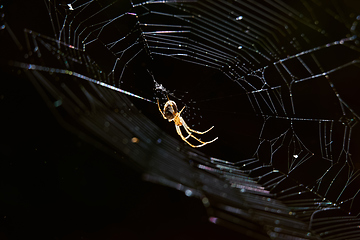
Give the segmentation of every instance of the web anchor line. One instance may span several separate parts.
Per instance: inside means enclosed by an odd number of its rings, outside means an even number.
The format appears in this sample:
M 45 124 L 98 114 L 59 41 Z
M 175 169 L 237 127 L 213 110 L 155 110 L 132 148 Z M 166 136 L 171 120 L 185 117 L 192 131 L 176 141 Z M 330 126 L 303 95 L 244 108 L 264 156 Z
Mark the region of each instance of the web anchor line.
M 53 72 L 67 75 L 76 77 L 107 88 L 127 95 L 146 101 L 152 103 L 156 104 L 157 103 L 153 101 L 130 92 L 116 87 L 106 83 L 86 76 L 73 71 L 63 69 L 53 68 L 37 65 L 27 63 L 17 62 L 12 62 L 11 65 L 25 69 L 31 70 L 35 70 L 49 72 Z

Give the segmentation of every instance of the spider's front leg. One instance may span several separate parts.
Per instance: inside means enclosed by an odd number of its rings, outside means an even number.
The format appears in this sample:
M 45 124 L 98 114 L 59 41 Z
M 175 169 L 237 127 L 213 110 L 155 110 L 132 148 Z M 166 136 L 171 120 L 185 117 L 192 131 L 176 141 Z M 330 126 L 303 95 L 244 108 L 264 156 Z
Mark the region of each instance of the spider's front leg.
M 164 119 L 167 119 L 160 107 L 159 100 L 158 98 L 157 101 L 158 108 Z

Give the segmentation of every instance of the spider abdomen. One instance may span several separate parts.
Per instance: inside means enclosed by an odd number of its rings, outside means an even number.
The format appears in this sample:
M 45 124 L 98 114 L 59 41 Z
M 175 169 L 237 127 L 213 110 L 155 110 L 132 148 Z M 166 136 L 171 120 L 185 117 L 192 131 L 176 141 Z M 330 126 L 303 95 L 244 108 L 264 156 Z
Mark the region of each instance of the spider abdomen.
M 172 120 L 175 118 L 176 114 L 178 111 L 176 104 L 174 101 L 169 101 L 165 104 L 164 109 L 164 114 L 167 119 L 171 121 Z

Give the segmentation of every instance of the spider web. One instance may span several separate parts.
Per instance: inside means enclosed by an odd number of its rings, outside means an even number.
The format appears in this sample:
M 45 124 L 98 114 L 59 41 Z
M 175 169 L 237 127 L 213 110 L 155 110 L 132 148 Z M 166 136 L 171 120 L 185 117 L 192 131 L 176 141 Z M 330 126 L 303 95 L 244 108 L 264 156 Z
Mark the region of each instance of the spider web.
M 208 172 L 229 183 L 238 199 L 226 192 L 223 187 L 198 190 L 188 182 L 186 173 L 181 179 L 171 176 L 168 164 L 155 166 L 147 170 L 146 180 L 177 188 L 176 182 L 190 188 L 180 188 L 185 194 L 201 198 L 207 208 L 209 198 L 203 198 L 202 191 L 224 197 L 224 201 L 237 202 L 244 197 L 249 204 L 255 199 L 260 205 L 269 204 L 263 212 L 249 213 L 247 209 L 256 209 L 256 206 L 225 203 L 211 204 L 217 206 L 209 219 L 214 223 L 230 226 L 229 218 L 215 211 L 222 211 L 254 221 L 276 221 L 266 225 L 266 235 L 279 238 L 291 235 L 303 238 L 358 239 L 359 195 L 359 153 L 357 149 L 359 112 L 357 100 L 359 69 L 359 15 L 352 6 L 359 7 L 353 2 L 307 0 L 292 2 L 266 0 L 260 3 L 251 0 L 223 1 L 76 1 L 70 2 L 44 1 L 41 11 L 44 16 L 42 25 L 25 29 L 25 44 L 19 42 L 7 22 L 2 27 L 19 54 L 4 55 L 8 66 L 30 71 L 44 85 L 47 79 L 53 79 L 64 94 L 51 100 L 56 108 L 66 105 L 66 97 L 73 99 L 69 105 L 77 105 L 81 111 L 95 103 L 82 103 L 82 99 L 95 91 L 92 86 L 101 86 L 129 97 L 131 109 L 124 108 L 120 113 L 131 115 L 134 105 L 153 122 L 148 124 L 136 122 L 139 139 L 151 139 L 143 129 L 162 129 L 175 138 L 155 137 L 146 144 L 154 143 L 166 154 L 165 149 L 175 148 L 180 156 L 184 150 L 197 171 Z M 164 103 L 168 97 L 177 102 L 179 108 L 186 106 L 184 117 L 190 126 L 201 132 L 214 124 L 214 130 L 200 137 L 206 141 L 218 137 L 217 141 L 199 150 L 211 158 L 199 152 L 190 152 L 177 136 L 173 125 L 163 121 L 155 103 L 158 98 Z M 119 147 L 117 141 L 111 146 L 131 155 L 137 167 L 147 161 L 142 152 L 134 152 L 129 146 Z M 289 216 L 306 224 L 300 227 L 305 232 L 297 232 L 284 222 Z M 72 81 L 86 86 L 77 90 L 68 89 Z M 101 93 L 105 102 L 116 97 Z M 118 130 L 123 133 L 132 129 L 131 125 Z M 254 230 L 250 237 L 261 239 Z M 99 131 L 104 141 L 110 137 Z M 241 223 L 249 229 L 257 228 Z M 82 122 L 90 128 L 92 123 Z M 109 121 L 108 126 L 118 123 Z M 175 161 L 175 155 L 168 160 Z

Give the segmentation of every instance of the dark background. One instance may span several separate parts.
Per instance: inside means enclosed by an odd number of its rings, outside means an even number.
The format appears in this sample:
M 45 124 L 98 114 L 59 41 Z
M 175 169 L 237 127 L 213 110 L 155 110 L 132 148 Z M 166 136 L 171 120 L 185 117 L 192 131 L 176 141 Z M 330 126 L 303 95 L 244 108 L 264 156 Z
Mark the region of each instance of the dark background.
M 33 237 L 40 239 L 196 239 L 227 239 L 234 236 L 244 240 L 242 235 L 208 222 L 208 216 L 204 207 L 198 199 L 186 197 L 182 192 L 142 181 L 142 173 L 130 168 L 62 127 L 51 113 L 42 98 L 21 70 L 8 66 L 5 60 L 23 57 L 24 51 L 19 51 L 8 33 L 3 30 L 0 33 L 1 54 L 0 107 L 1 114 L 0 132 L 0 239 L 21 239 Z M 194 129 L 203 130 L 215 124 L 213 132 L 209 135 L 209 139 L 215 136 L 221 136 L 217 143 L 201 150 L 212 156 L 236 161 L 246 156 L 241 149 L 252 152 L 258 141 L 258 127 L 262 120 L 247 114 L 249 105 L 240 106 L 238 102 L 244 95 L 238 95 L 232 84 L 227 82 L 221 73 L 201 67 L 190 68 L 193 72 L 186 72 L 181 69 L 189 69 L 190 64 L 169 61 L 159 58 L 161 64 L 150 66 L 161 83 L 168 77 L 174 80 L 166 86 L 178 90 L 179 95 L 186 91 L 195 99 L 218 99 L 222 100 L 195 104 L 201 108 L 203 117 L 200 126 L 196 120 Z M 24 42 L 23 28 L 28 28 L 46 35 L 52 34 L 49 22 L 45 21 L 47 12 L 42 1 L 3 1 L 5 14 L 4 18 L 20 41 Z M 173 124 L 163 120 L 155 105 L 136 99 L 131 100 L 153 121 L 166 132 L 178 139 Z M 358 83 L 350 86 L 359 76 L 347 76 L 338 86 L 344 96 L 356 106 Z M 138 91 L 141 96 L 153 98 L 148 92 L 141 92 L 142 87 L 130 82 L 130 91 Z M 328 109 L 314 109 L 315 113 L 333 116 L 334 112 L 330 103 Z M 309 93 L 321 100 L 322 96 L 318 95 L 321 85 L 312 85 L 314 91 Z M 305 94 L 300 105 L 307 106 L 312 103 Z M 183 84 L 181 80 L 188 79 L 191 74 L 197 81 L 190 80 Z M 298 130 L 303 133 L 307 130 L 308 124 Z M 232 131 L 224 131 L 224 127 L 230 126 Z M 144 75 L 132 76 L 138 80 Z M 355 148 L 359 141 L 353 141 Z M 305 112 L 310 108 L 304 106 Z M 233 132 L 238 133 L 236 139 Z M 134 66 L 143 65 L 139 63 Z
M 20 51 L 9 34 L 3 30 L 0 34 L 1 53 L 0 96 L 0 239 L 102 239 L 200 239 L 225 239 L 236 236 L 241 237 L 239 233 L 209 223 L 207 213 L 200 200 L 187 197 L 181 192 L 162 186 L 142 181 L 142 173 L 134 170 L 86 142 L 75 134 L 64 129 L 52 114 L 39 94 L 21 70 L 8 66 L 6 60 L 21 58 L 25 51 Z M 1 1 L 5 15 L 1 20 L 8 23 L 13 33 L 24 43 L 24 27 L 49 35 L 53 34 L 48 21 L 44 21 L 47 12 L 42 1 Z M 171 124 L 171 131 L 175 130 Z M 160 113 L 155 109 L 156 115 Z
M 16 74 L 2 71 L 1 78 L 5 80 L 0 82 L 1 111 L 0 174 L 1 185 L 0 204 L 0 239 L 22 239 L 26 238 L 47 239 L 191 239 L 205 238 L 210 239 L 228 238 L 242 235 L 208 222 L 207 213 L 200 200 L 187 197 L 182 192 L 141 180 L 141 173 L 130 168 L 61 127 L 28 79 Z

